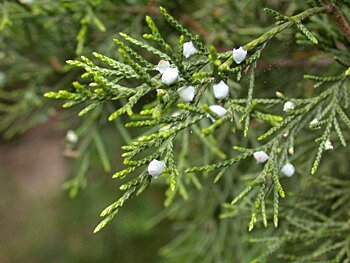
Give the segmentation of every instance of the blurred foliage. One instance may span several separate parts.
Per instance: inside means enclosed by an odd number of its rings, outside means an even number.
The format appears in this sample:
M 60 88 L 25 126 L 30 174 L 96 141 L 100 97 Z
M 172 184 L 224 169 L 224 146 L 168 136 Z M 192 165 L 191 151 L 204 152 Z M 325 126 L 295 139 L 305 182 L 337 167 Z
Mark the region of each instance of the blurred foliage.
M 110 227 L 110 231 L 95 236 L 92 232 L 92 227 L 96 222 L 96 212 L 104 206 L 115 194 L 114 186 L 93 171 L 89 171 L 95 176 L 94 183 L 80 194 L 78 198 L 72 199 L 67 196 L 65 192 L 58 194 L 56 189 L 45 186 L 51 193 L 38 189 L 43 186 L 33 186 L 33 182 L 28 184 L 37 189 L 37 195 L 29 195 L 24 187 L 21 187 L 17 176 L 6 176 L 12 170 L 6 170 L 6 165 L 0 164 L 1 197 L 6 199 L 0 202 L 0 225 L 5 226 L 0 236 L 1 245 L 0 252 L 0 262 L 7 262 L 141 262 L 159 262 L 157 249 L 170 239 L 170 235 L 163 235 L 168 231 L 169 225 L 165 223 L 158 225 L 158 232 L 154 232 L 149 228 L 145 219 L 152 217 L 161 209 L 160 194 L 149 192 L 141 202 L 136 201 L 130 203 L 130 210 L 120 214 L 119 222 Z
M 350 262 L 349 220 L 349 168 L 348 159 L 349 127 L 348 92 L 349 44 L 336 16 L 342 14 L 345 20 L 350 21 L 350 1 L 228 1 L 36 1 L 1 2 L 1 42 L 0 109 L 1 113 L 0 128 L 7 139 L 52 116 L 59 116 L 66 129 L 73 128 L 77 141 L 66 138 L 66 156 L 71 157 L 74 177 L 63 184 L 73 198 L 86 184 L 88 171 L 99 165 L 107 172 L 115 170 L 115 148 L 125 143 L 124 164 L 130 166 L 115 176 L 124 178 L 129 172 L 138 171 L 121 187 L 125 194 L 101 214 L 107 216 L 100 227 L 104 226 L 114 218 L 120 206 L 133 195 L 144 191 L 152 183 L 152 193 L 156 186 L 166 186 L 165 209 L 147 222 L 156 229 L 146 242 L 159 242 L 159 233 L 175 236 L 168 244 L 151 248 L 167 262 Z M 211 84 L 223 78 L 231 88 L 231 98 L 218 102 L 228 109 L 228 117 L 219 119 L 207 107 L 216 101 L 209 91 L 201 91 L 193 104 L 178 104 L 177 88 L 190 84 L 211 89 Z M 119 219 L 103 232 L 107 236 L 126 230 L 127 235 L 142 233 L 142 221 L 147 221 L 149 210 L 143 215 L 139 208 L 145 200 L 143 196 L 126 203 Z M 159 59 L 159 55 L 180 69 L 185 78 L 169 89 L 160 82 L 160 75 L 152 73 Z M 129 256 L 134 253 L 146 258 L 142 251 L 130 252 L 122 246 L 120 254 L 113 249 L 113 244 L 124 244 L 122 239 L 112 236 L 108 247 L 102 242 L 106 261 L 136 262 Z M 137 170 L 155 158 L 163 158 L 169 167 L 160 179 L 152 181 L 148 173 Z M 232 62 L 232 47 L 244 46 L 250 56 L 241 66 Z M 199 51 L 195 58 L 185 61 L 181 50 L 183 42 L 192 40 Z M 75 106 L 69 113 L 56 110 L 53 104 L 42 97 L 45 92 L 49 97 L 65 99 L 64 108 Z M 267 151 L 271 159 L 263 166 L 255 165 L 250 157 L 257 150 Z M 297 174 L 291 178 L 281 175 L 280 170 L 284 162 L 293 162 Z M 281 106 L 288 101 L 294 103 L 295 109 L 284 113 Z M 119 228 L 126 210 L 133 214 L 126 225 Z M 160 16 L 158 5 L 164 5 L 175 20 L 165 10 L 161 10 L 168 25 Z M 139 43 L 144 32 L 153 45 Z M 334 151 L 324 151 L 329 138 L 333 142 Z M 75 261 L 88 260 L 91 248 Z M 163 230 L 161 222 L 169 219 L 172 224 Z M 84 203 L 84 196 L 90 187 L 75 199 Z M 143 19 L 146 14 L 155 17 L 145 23 Z M 112 38 L 120 48 L 117 55 Z M 91 179 L 91 188 L 95 189 L 96 179 Z M 94 215 L 81 214 L 86 221 Z M 91 196 L 105 196 L 104 190 Z M 272 221 L 277 228 L 265 228 Z M 316 125 L 308 125 L 315 118 L 319 121 Z M 183 111 L 179 116 L 170 116 L 176 111 Z M 127 112 L 131 118 L 119 116 Z M 63 225 L 69 231 L 69 221 Z M 211 124 L 208 114 L 216 121 Z M 141 152 L 140 159 L 133 158 Z M 121 31 L 127 34 L 116 35 Z

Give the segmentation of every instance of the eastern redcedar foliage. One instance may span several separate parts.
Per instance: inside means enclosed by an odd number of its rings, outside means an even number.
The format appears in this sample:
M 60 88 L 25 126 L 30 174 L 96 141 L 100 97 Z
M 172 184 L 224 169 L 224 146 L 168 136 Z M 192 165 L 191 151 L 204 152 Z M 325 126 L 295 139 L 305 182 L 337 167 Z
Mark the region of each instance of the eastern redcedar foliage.
M 259 37 L 249 36 L 249 42 L 235 41 L 235 47 L 242 45 L 249 55 L 241 64 L 235 64 L 231 50 L 221 52 L 213 45 L 208 47 L 202 39 L 185 28 L 164 9 L 160 8 L 166 22 L 178 33 L 177 44 L 167 38 L 167 31 L 161 33 L 151 17 L 145 18 L 150 31 L 142 36 L 145 40 L 122 33 L 115 39 L 120 57 L 116 58 L 93 52 L 94 60 L 84 56 L 77 60 L 69 60 L 68 65 L 85 69 L 81 82 L 73 82 L 74 89 L 45 93 L 47 97 L 65 100 L 64 108 L 84 103 L 79 115 L 109 112 L 108 120 L 112 121 L 127 113 L 131 120 L 125 127 L 148 127 L 144 133 L 123 147 L 125 169 L 114 174 L 115 178 L 128 179 L 120 188 L 125 193 L 101 213 L 104 219 L 96 228 L 95 233 L 110 223 L 127 200 L 145 191 L 154 181 L 147 171 L 147 165 L 154 159 L 162 160 L 167 168 L 159 179 L 168 184 L 165 202 L 167 215 L 179 222 L 179 232 L 174 241 L 161 250 L 162 254 L 179 262 L 348 262 L 350 257 L 349 220 L 349 168 L 347 153 L 350 123 L 348 106 L 349 102 L 350 33 L 349 1 L 310 1 L 304 4 L 290 3 L 286 15 L 269 8 L 263 10 L 275 19 L 275 25 L 262 30 Z M 161 59 L 178 68 L 180 77 L 173 85 L 165 85 L 155 68 Z M 280 81 L 275 81 L 273 86 L 263 80 L 262 64 L 281 58 L 276 68 L 269 68 Z M 211 87 L 222 80 L 230 86 L 230 97 L 216 101 Z M 195 87 L 195 100 L 185 104 L 179 100 L 178 89 L 188 86 Z M 183 57 L 183 44 L 190 41 L 196 46 L 197 53 L 188 59 Z M 280 172 L 286 163 L 293 163 L 297 173 L 290 179 Z M 292 45 L 287 54 L 277 54 L 277 45 L 298 43 L 305 52 Z M 252 155 L 259 151 L 267 152 L 269 159 L 262 164 L 257 164 Z M 221 118 L 209 108 L 214 104 L 219 104 L 228 111 Z M 289 63 L 306 67 L 290 72 L 279 69 Z M 244 4 L 231 4 L 233 10 L 244 12 Z M 116 109 L 110 112 L 110 102 L 120 101 Z M 292 54 L 297 49 L 301 58 L 293 61 Z M 102 145 L 103 139 L 97 136 L 96 145 Z M 236 32 L 223 22 L 233 36 Z M 100 146 L 101 160 L 105 160 L 104 152 Z M 243 25 L 242 32 L 249 31 L 250 27 Z M 274 228 L 263 229 L 273 222 Z

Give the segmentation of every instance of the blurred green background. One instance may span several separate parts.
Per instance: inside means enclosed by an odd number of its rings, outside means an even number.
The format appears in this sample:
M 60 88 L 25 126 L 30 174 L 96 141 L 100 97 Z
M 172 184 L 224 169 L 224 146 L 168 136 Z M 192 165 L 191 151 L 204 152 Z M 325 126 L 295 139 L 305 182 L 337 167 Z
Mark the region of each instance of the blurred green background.
M 63 145 L 62 141 L 63 133 L 52 127 L 53 121 L 33 129 L 22 137 L 9 142 L 1 142 L 0 151 L 0 262 L 161 262 L 158 258 L 158 249 L 170 239 L 167 223 L 158 224 L 156 231 L 151 229 L 147 221 L 156 216 L 162 208 L 163 190 L 159 189 L 148 191 L 142 198 L 131 200 L 128 204 L 128 209 L 123 210 L 116 221 L 107 229 L 97 234 L 92 233 L 94 227 L 98 222 L 98 214 L 117 194 L 117 185 L 111 184 L 109 176 L 100 171 L 92 171 L 89 176 L 93 177 L 93 182 L 75 198 L 71 199 L 61 186 L 66 179 L 69 170 L 67 162 L 62 155 Z

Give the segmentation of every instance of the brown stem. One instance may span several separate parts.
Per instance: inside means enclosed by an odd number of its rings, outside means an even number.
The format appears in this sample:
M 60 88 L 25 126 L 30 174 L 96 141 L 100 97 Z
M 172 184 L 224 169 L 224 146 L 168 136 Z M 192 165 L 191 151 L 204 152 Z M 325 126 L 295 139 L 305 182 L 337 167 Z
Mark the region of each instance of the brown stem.
M 329 3 L 327 0 L 324 0 L 323 2 L 327 7 L 327 11 L 332 15 L 338 26 L 341 31 L 349 43 L 350 43 L 350 26 L 344 15 L 340 9 L 334 4 Z

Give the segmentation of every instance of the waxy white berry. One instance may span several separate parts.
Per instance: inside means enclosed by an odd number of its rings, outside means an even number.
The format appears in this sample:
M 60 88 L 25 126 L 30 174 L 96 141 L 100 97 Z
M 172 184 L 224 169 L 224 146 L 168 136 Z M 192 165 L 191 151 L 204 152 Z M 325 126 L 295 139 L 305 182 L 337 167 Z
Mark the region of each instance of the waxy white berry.
M 282 167 L 281 172 L 288 177 L 290 177 L 294 175 L 295 171 L 295 169 L 293 165 L 289 163 L 286 164 Z
M 72 130 L 68 130 L 66 135 L 66 139 L 69 143 L 76 144 L 78 141 L 78 135 Z
M 245 51 L 243 47 L 239 47 L 238 49 L 233 48 L 233 58 L 236 63 L 239 64 L 244 61 L 247 55 L 247 51 L 246 50 Z
M 170 63 L 168 61 L 164 60 L 160 60 L 156 68 L 154 68 L 162 74 L 163 74 L 166 69 L 169 68 L 170 68 Z
M 192 55 L 193 55 L 197 53 L 197 49 L 194 46 L 192 41 L 188 42 L 185 42 L 183 45 L 183 55 L 187 58 L 188 58 Z
M 262 163 L 266 162 L 269 158 L 269 156 L 263 151 L 257 151 L 259 152 L 255 152 L 253 155 L 256 160 L 258 163 Z
M 326 150 L 330 150 L 334 149 L 334 148 L 330 140 L 328 139 L 325 143 L 324 149 Z
M 159 175 L 161 175 L 166 166 L 165 165 L 162 161 L 159 161 L 155 159 L 151 161 L 148 166 L 148 172 L 154 179 L 158 178 Z
M 218 84 L 214 84 L 213 86 L 213 90 L 215 98 L 218 99 L 223 99 L 229 96 L 229 88 L 227 84 L 223 81 L 221 80 Z
M 219 117 L 223 117 L 227 112 L 227 110 L 223 107 L 219 105 L 212 105 L 208 107 L 210 108 L 209 109 Z
M 295 106 L 294 103 L 293 103 L 289 101 L 285 102 L 287 103 L 284 103 L 283 111 L 286 111 L 284 112 L 294 110 Z
M 316 118 L 314 119 L 309 123 L 310 125 L 314 125 L 318 124 L 318 120 Z
M 162 82 L 168 86 L 174 84 L 177 80 L 178 82 L 179 77 L 179 73 L 178 68 L 166 68 L 162 76 Z
M 315 129 L 319 129 L 322 127 L 319 126 L 319 122 L 317 118 L 316 118 L 312 120 L 309 124 L 310 127 Z
M 194 98 L 195 94 L 195 90 L 193 86 L 189 86 L 187 87 L 183 87 L 178 90 L 179 95 L 181 99 L 185 102 L 191 102 Z

